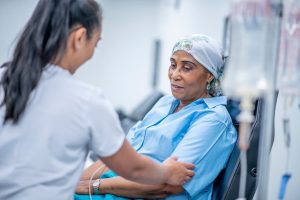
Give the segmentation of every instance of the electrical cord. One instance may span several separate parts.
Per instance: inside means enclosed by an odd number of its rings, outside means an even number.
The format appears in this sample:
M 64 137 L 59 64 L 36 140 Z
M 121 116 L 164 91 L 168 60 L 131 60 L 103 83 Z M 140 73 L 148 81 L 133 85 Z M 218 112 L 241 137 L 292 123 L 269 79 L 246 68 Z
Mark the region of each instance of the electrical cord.
M 97 172 L 98 172 L 104 168 L 105 166 L 103 163 L 99 168 L 94 171 L 89 181 L 89 187 L 88 185 L 89 189 L 88 187 L 89 191 L 89 199 L 92 200 L 91 189 L 91 185 L 93 178 Z

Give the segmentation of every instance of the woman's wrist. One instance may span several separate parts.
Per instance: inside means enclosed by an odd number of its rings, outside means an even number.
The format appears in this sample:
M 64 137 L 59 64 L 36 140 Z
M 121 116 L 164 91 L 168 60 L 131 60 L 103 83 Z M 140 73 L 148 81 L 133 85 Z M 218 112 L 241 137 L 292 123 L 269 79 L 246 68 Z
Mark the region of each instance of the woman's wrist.
M 100 194 L 104 194 L 111 193 L 112 189 L 112 187 L 110 183 L 109 179 L 101 179 L 101 183 L 99 187 L 99 190 Z
M 91 182 L 91 186 L 90 187 L 92 186 L 93 190 L 92 189 L 93 192 L 91 193 L 96 194 L 100 194 L 99 190 L 101 183 L 101 179 L 96 179 Z

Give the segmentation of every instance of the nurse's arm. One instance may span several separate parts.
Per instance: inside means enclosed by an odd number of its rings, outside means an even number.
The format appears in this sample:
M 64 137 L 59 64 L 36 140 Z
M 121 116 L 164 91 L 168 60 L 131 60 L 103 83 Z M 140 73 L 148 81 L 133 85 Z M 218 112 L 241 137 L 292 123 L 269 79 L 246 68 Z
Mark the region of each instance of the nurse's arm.
M 87 168 L 85 169 L 80 178 L 81 182 L 83 180 L 90 180 L 91 178 L 93 179 L 97 179 L 104 173 L 110 169 L 100 160 L 98 160 Z
M 174 158 L 168 159 L 162 164 L 158 164 L 148 158 L 137 153 L 131 146 L 125 138 L 125 140 L 121 147 L 114 155 L 107 157 L 102 157 L 101 160 L 111 169 L 121 176 L 129 180 L 141 183 L 148 184 L 161 184 L 166 183 L 172 185 L 181 185 L 187 181 L 191 179 L 194 174 L 193 170 L 195 165 L 189 163 L 181 162 L 177 162 Z

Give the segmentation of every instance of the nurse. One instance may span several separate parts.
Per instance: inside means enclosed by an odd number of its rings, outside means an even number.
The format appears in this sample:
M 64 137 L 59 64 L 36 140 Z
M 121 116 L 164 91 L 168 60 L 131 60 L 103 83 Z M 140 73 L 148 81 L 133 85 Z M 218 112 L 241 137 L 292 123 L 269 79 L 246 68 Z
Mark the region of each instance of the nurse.
M 63 200 L 72 199 L 75 188 L 82 170 L 87 152 L 91 149 L 99 155 L 104 163 L 119 174 L 130 180 L 151 184 L 165 184 L 180 185 L 193 177 L 192 164 L 178 162 L 173 158 L 169 159 L 162 165 L 157 164 L 149 159 L 136 153 L 126 140 L 112 106 L 105 98 L 99 89 L 81 82 L 72 76 L 83 63 L 92 57 L 94 49 L 101 38 L 101 30 L 102 12 L 95 0 L 40 0 L 25 27 L 17 43 L 11 60 L 3 64 L 0 70 L 1 85 L 0 94 L 0 199 L 48 199 Z

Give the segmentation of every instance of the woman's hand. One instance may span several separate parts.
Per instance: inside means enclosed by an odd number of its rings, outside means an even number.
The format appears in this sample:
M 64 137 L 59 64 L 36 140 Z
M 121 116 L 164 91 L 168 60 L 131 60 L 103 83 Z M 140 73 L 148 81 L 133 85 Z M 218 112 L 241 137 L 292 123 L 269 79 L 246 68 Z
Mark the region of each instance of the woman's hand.
M 90 180 L 83 180 L 79 182 L 76 188 L 76 194 L 89 194 L 89 184 Z M 92 192 L 92 187 L 91 189 L 91 194 Z M 90 183 L 92 184 L 94 182 Z M 91 180 L 93 181 L 95 180 Z
M 164 161 L 163 165 L 167 167 L 168 173 L 168 178 L 166 182 L 167 184 L 174 185 L 181 185 L 185 183 L 193 177 L 194 175 L 193 168 L 194 170 L 194 165 L 190 163 L 180 162 L 178 162 L 176 157 L 171 157 Z

